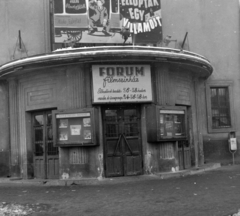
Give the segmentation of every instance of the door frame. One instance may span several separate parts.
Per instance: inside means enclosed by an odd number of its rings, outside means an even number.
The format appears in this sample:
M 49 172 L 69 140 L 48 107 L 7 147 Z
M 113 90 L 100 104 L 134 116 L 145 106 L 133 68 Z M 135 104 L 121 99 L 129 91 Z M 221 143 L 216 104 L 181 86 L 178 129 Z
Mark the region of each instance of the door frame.
M 59 173 L 59 151 L 58 149 L 58 154 L 54 155 L 48 155 L 49 150 L 47 145 L 48 145 L 49 140 L 47 138 L 47 131 L 49 126 L 47 122 L 47 115 L 50 114 L 52 115 L 52 110 L 55 110 L 53 109 L 48 109 L 46 110 L 32 111 L 31 114 L 31 140 L 33 159 L 33 177 L 35 178 L 39 178 L 36 174 L 36 170 L 35 165 L 36 167 L 36 163 L 35 159 L 39 158 L 43 158 L 43 165 L 44 173 L 42 177 L 44 179 L 54 179 L 59 178 L 59 175 L 52 175 L 52 171 L 52 170 L 48 170 L 50 169 L 49 159 L 57 160 L 58 162 L 58 168 L 57 173 Z M 43 155 L 41 156 L 37 156 L 35 155 L 36 151 L 34 128 L 34 116 L 38 116 L 36 115 L 43 115 L 43 122 L 44 120 L 43 127 L 43 141 L 42 141 L 44 146 L 43 147 Z M 53 126 L 52 125 L 53 123 L 51 119 L 51 130 Z M 52 147 L 54 147 L 53 144 L 53 137 L 52 138 Z M 51 163 L 52 169 L 55 169 L 52 164 Z M 52 137 L 53 135 L 53 133 L 52 132 Z M 53 171 L 54 173 L 56 170 Z
M 124 108 L 136 108 L 137 111 L 139 116 L 139 143 L 141 160 L 141 172 L 135 175 L 142 175 L 144 171 L 144 160 L 143 155 L 142 130 L 141 125 L 142 127 L 142 108 L 141 104 L 109 104 L 101 106 L 102 127 L 103 141 L 103 153 L 104 173 L 105 177 L 109 178 L 115 176 L 107 176 L 106 170 L 107 164 L 106 166 L 107 160 L 106 151 L 106 138 L 104 132 L 105 134 L 105 121 L 104 119 L 105 111 L 107 108 L 112 109 L 120 109 L 121 107 Z M 123 175 L 121 177 L 127 176 L 129 175 L 124 175 L 125 171 L 124 169 L 123 171 Z M 125 163 L 124 160 L 123 163 Z M 125 169 L 125 167 L 122 168 Z

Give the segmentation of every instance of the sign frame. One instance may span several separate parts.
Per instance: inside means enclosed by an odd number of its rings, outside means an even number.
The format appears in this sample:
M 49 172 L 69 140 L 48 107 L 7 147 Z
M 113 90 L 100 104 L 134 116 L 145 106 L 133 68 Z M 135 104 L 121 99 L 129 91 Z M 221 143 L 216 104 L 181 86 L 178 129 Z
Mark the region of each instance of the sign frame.
M 153 85 L 152 78 L 152 68 L 151 64 L 123 64 L 125 65 L 119 64 L 114 65 L 112 64 L 103 65 L 97 64 L 93 64 L 91 69 L 92 71 L 92 104 L 107 104 L 128 103 L 152 103 L 154 99 Z M 95 80 L 99 78 L 94 78 L 96 71 L 94 71 L 95 68 L 99 69 L 101 67 L 110 67 L 114 68 L 116 73 L 117 73 L 117 69 L 118 67 L 123 68 L 124 66 L 126 71 L 127 69 L 125 68 L 135 67 L 145 67 L 145 69 L 143 69 L 148 71 L 147 72 L 147 83 L 145 78 L 141 78 L 145 80 L 139 80 L 141 81 L 138 87 L 135 81 L 137 80 L 133 80 L 133 85 L 128 87 L 124 86 L 125 83 L 121 84 L 120 82 L 121 87 L 117 86 L 116 89 L 115 89 L 111 87 L 110 86 L 111 90 L 107 89 L 108 91 L 105 95 L 103 95 L 101 100 L 97 99 L 96 100 L 97 91 L 99 91 L 100 90 L 96 88 L 98 88 L 100 84 L 95 84 Z M 110 91 L 115 92 L 113 94 L 115 94 L 117 99 L 111 99 L 114 98 L 109 91 Z M 146 89 L 145 89 L 141 86 L 147 86 Z M 124 79 L 128 79 L 124 75 Z M 105 70 L 101 72 L 105 73 Z M 135 69 L 135 74 L 136 72 L 136 68 Z M 144 71 L 144 74 L 145 74 L 146 71 Z M 133 72 L 134 74 L 134 70 L 133 68 Z M 120 79 L 119 76 L 118 79 Z M 101 80 L 102 81 L 105 79 Z
M 54 146 L 59 147 L 84 146 L 95 146 L 99 145 L 99 129 L 98 108 L 83 108 L 85 109 L 53 110 L 52 112 L 53 140 Z
M 188 130 L 187 115 L 187 108 L 184 106 L 169 106 L 149 105 L 151 106 L 146 106 L 146 112 L 147 134 L 147 138 L 148 142 L 153 143 L 160 143 L 168 141 L 173 141 L 188 140 L 189 138 Z M 164 121 L 163 116 L 164 115 L 182 115 L 182 130 L 183 134 L 179 134 L 174 130 L 177 128 L 172 128 L 172 134 L 171 136 L 165 135 L 166 130 L 165 126 L 176 127 L 175 123 L 181 123 L 176 120 L 173 119 L 169 121 Z M 164 127 L 164 134 L 162 134 L 161 128 Z M 167 124 L 169 125 L 164 125 Z
M 50 0 L 51 4 L 50 16 L 51 18 L 51 34 L 53 44 L 73 43 L 80 44 L 92 44 L 90 43 L 99 44 L 157 44 L 161 42 L 163 37 L 162 30 L 162 23 L 161 0 L 154 0 L 150 5 L 140 1 L 137 5 L 124 0 L 103 0 L 101 6 L 98 5 L 95 0 L 75 0 L 77 1 L 65 0 L 61 1 L 55 0 Z M 105 11 L 103 19 L 102 16 L 97 16 L 99 10 Z

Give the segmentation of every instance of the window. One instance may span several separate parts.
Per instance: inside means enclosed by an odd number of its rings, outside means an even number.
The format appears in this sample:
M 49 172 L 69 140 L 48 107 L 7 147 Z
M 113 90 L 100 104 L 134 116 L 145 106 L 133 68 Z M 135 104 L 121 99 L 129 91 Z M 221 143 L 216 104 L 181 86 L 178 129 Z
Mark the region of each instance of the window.
M 231 127 L 230 111 L 229 96 L 229 92 L 227 87 L 212 87 L 211 90 L 211 102 L 212 122 L 212 128 L 215 129 L 222 128 Z
M 207 85 L 207 94 L 208 122 L 208 131 L 211 132 L 228 132 L 232 130 L 233 130 L 233 123 L 231 106 L 232 104 L 231 98 L 232 92 L 232 82 L 226 81 L 222 82 L 222 81 L 217 82 L 216 80 L 216 82 L 208 84 Z

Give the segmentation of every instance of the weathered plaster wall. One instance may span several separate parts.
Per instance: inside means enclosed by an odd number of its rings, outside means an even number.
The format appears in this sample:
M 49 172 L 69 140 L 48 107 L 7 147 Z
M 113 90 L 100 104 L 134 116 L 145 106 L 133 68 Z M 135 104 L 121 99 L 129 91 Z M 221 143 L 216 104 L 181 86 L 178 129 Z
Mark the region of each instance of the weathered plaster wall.
M 166 106 L 186 106 L 188 118 L 189 151 L 188 153 L 191 152 L 191 161 L 193 165 L 203 164 L 203 144 L 202 139 L 198 135 L 201 129 L 200 122 L 197 121 L 200 112 L 199 107 L 196 103 L 201 103 L 194 100 L 197 94 L 204 95 L 204 89 L 199 89 L 196 93 L 195 85 L 200 85 L 201 82 L 193 77 L 190 71 L 187 71 L 166 63 L 159 63 L 155 65 L 153 73 L 153 81 L 154 85 L 155 101 L 157 105 Z M 162 172 L 174 170 L 178 170 L 180 166 L 180 163 L 178 159 L 178 150 L 175 142 L 147 143 L 145 135 L 147 126 L 144 121 L 141 127 L 143 127 L 142 131 L 144 156 L 144 172 L 150 174 L 156 172 Z M 142 113 L 142 118 L 145 118 L 146 113 Z
M 31 133 L 26 132 L 31 130 L 31 122 L 29 116 L 31 112 L 41 109 L 76 109 L 80 108 L 91 107 L 91 91 L 90 72 L 88 66 L 85 67 L 80 64 L 78 65 L 73 65 L 57 67 L 52 69 L 42 69 L 29 72 L 18 77 L 18 99 L 19 103 L 17 104 L 20 115 L 19 116 L 19 124 L 18 133 L 21 134 L 19 144 L 19 149 L 16 148 L 12 149 L 12 155 L 18 154 L 20 158 L 21 170 L 21 175 L 25 178 L 33 176 L 33 146 L 31 138 Z M 71 147 L 59 148 L 59 179 L 79 179 L 89 177 L 103 177 L 103 148 L 101 142 L 100 146 L 92 147 Z M 99 118 L 101 113 L 99 109 Z M 98 126 L 102 130 L 101 125 Z M 46 95 L 43 97 L 40 95 Z
M 10 155 L 9 136 L 9 121 L 8 102 L 8 86 L 7 82 L 3 81 L 0 81 L 0 129 L 1 127 L 0 134 L 0 177 L 6 177 L 10 175 Z
M 202 55 L 209 59 L 214 69 L 213 73 L 209 78 L 207 82 L 222 80 L 228 80 L 233 81 L 233 101 L 235 126 L 238 138 L 238 142 L 240 145 L 240 119 L 239 114 L 240 100 L 239 63 L 239 29 L 240 25 L 239 8 L 239 0 L 213 0 L 209 1 L 191 0 L 161 0 L 162 9 L 163 37 L 170 35 L 178 41 L 176 47 L 180 46 L 184 38 L 186 32 L 188 32 L 185 48 Z M 204 149 L 207 160 L 213 159 L 216 160 L 229 159 L 230 154 L 227 147 L 227 133 L 209 133 L 207 129 L 206 106 L 206 99 L 201 95 L 202 107 L 202 124 L 202 134 L 200 134 L 204 140 Z M 175 43 L 171 42 L 169 46 L 175 48 Z M 201 88 L 205 88 L 204 83 Z
M 17 0 L 0 0 L 0 23 L 1 29 L 0 36 L 2 43 L 0 54 L 0 65 L 11 60 L 20 58 L 21 57 L 26 57 L 26 53 L 24 49 L 22 51 L 18 49 L 19 46 L 16 47 L 18 36 L 18 32 L 20 29 L 22 39 L 27 51 L 27 55 L 29 56 L 37 54 L 45 53 L 50 51 L 50 44 L 49 9 L 49 0 L 25 0 L 21 1 Z

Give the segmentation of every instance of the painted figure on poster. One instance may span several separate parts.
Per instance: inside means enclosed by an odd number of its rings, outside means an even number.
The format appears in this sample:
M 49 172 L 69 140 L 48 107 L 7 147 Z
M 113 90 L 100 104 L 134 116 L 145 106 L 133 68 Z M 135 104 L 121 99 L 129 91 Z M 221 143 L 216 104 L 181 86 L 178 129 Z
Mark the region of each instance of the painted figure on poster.
M 92 34 L 97 31 L 97 27 L 103 27 L 102 32 L 106 35 L 111 35 L 108 33 L 109 29 L 109 17 L 107 8 L 104 6 L 105 2 L 105 0 L 90 0 L 89 3 L 89 9 L 91 9 L 93 13 L 94 14 L 89 17 L 90 29 L 89 35 L 90 34 Z

